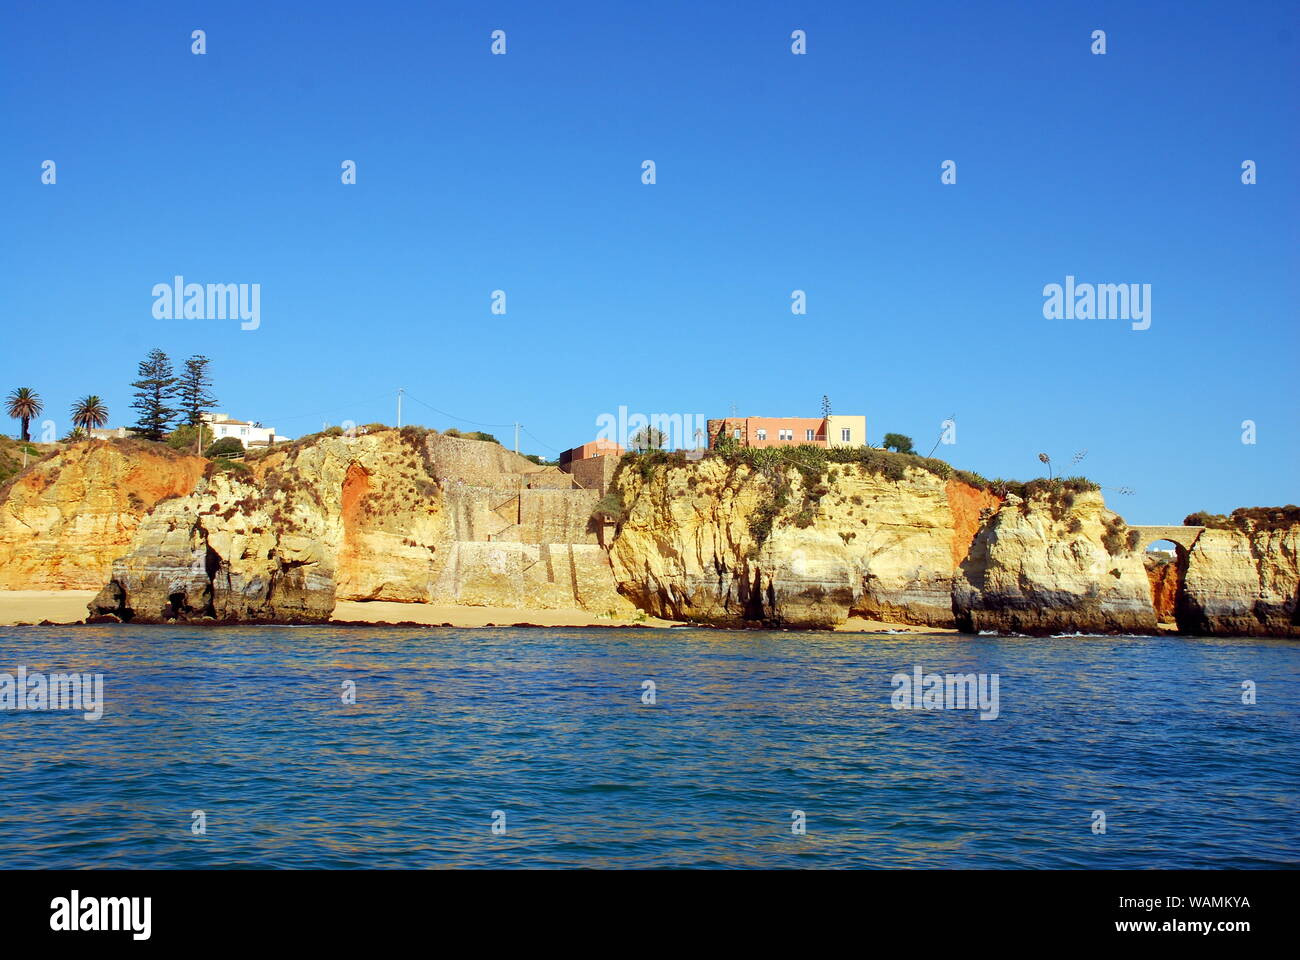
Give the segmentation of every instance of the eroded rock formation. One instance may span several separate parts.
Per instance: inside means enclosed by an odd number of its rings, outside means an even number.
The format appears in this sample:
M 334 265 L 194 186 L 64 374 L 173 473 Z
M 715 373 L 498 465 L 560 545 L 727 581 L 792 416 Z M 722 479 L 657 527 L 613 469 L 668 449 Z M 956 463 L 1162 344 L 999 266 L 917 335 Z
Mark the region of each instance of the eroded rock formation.
M 357 437 L 326 437 L 276 450 L 255 461 L 250 475 L 222 474 L 203 481 L 191 496 L 164 503 L 139 528 L 129 553 L 113 565 L 111 579 L 91 605 L 91 612 L 144 622 L 185 619 L 308 621 L 328 619 L 337 600 L 375 600 L 516 607 L 577 608 L 599 613 L 629 614 L 634 609 L 617 591 L 610 566 L 590 517 L 596 493 L 575 488 L 571 480 L 486 442 L 429 436 L 422 431 L 385 430 Z
M 90 611 L 145 622 L 209 618 L 220 621 L 317 621 L 329 618 L 338 599 L 580 610 L 622 618 L 640 610 L 662 617 L 731 626 L 754 623 L 804 628 L 832 628 L 851 616 L 1000 633 L 1149 632 L 1173 615 L 1183 633 L 1300 636 L 1300 508 L 1257 508 L 1199 522 L 1205 528 L 1177 562 L 1148 575 L 1137 532 L 1106 507 L 1099 491 L 1037 480 L 1020 496 L 998 497 L 936 467 L 870 454 L 861 462 L 829 462 L 815 468 L 740 458 L 631 457 L 586 490 L 573 477 L 518 457 L 496 444 L 410 430 L 381 430 L 358 437 L 318 437 L 271 450 L 242 471 L 218 472 L 207 461 L 136 441 L 77 443 L 35 464 L 0 492 L 0 589 L 102 588 Z
M 98 589 L 108 577 L 114 561 L 126 553 L 142 519 L 160 502 L 191 493 L 209 464 L 201 457 L 179 454 L 162 445 L 126 440 L 96 440 L 77 443 L 31 466 L 0 493 L 0 590 Z
M 770 476 L 714 458 L 681 465 L 661 465 L 648 472 L 624 469 L 615 480 L 627 512 L 611 551 L 616 576 L 625 593 L 640 607 L 657 616 L 722 624 L 761 621 L 797 627 L 833 627 L 853 615 L 927 625 L 953 626 L 952 579 L 984 512 L 996 510 L 999 499 L 955 480 L 946 480 L 920 469 L 908 469 L 901 480 L 892 480 L 854 464 L 831 465 L 822 479 L 808 479 L 792 468 Z
M 1181 588 L 1182 576 L 1178 563 L 1173 561 L 1161 561 L 1148 555 L 1144 560 L 1146 570 L 1152 593 L 1152 603 L 1158 623 L 1165 624 L 1174 623 L 1178 597 Z
M 1218 528 L 1205 529 L 1189 551 L 1184 586 L 1177 614 L 1179 627 L 1184 633 L 1300 637 L 1300 509 L 1293 507 L 1239 509 Z
M 1003 633 L 1111 632 L 1152 633 L 1157 628 L 1149 584 L 1141 555 L 1119 516 L 1106 509 L 1100 491 L 1085 491 L 1040 494 L 1023 500 L 1014 496 L 978 533 L 954 583 L 953 603 L 959 628 L 969 632 L 988 630 Z

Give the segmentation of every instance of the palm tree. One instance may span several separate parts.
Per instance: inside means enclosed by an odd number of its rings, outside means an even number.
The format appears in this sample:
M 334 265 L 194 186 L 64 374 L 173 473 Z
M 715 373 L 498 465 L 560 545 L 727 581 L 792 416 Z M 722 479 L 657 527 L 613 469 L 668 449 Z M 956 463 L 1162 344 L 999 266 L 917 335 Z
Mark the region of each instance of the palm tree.
M 43 403 L 38 394 L 28 387 L 21 387 L 12 391 L 6 399 L 8 416 L 21 420 L 22 436 L 23 443 L 30 442 L 29 426 L 30 420 L 40 415 L 43 411 Z
M 108 409 L 99 396 L 95 395 L 90 395 L 82 398 L 72 406 L 71 411 L 72 421 L 75 426 L 83 428 L 88 437 L 92 428 L 101 428 L 107 422 L 109 415 Z

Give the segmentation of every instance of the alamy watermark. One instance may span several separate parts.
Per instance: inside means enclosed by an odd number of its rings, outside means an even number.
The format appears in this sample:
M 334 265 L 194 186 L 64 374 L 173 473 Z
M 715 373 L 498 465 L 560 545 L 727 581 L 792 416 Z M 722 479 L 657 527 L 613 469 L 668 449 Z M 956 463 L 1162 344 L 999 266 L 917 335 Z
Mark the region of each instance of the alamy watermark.
M 705 414 L 629 413 L 627 405 L 620 405 L 616 413 L 602 413 L 596 417 L 597 439 L 616 442 L 626 450 L 668 449 L 683 450 L 689 459 L 699 459 L 707 447 L 707 418 Z
M 260 325 L 260 283 L 213 284 L 186 283 L 183 276 L 174 276 L 172 283 L 158 283 L 153 286 L 151 293 L 154 298 L 152 312 L 155 319 L 187 319 L 210 320 L 241 319 L 241 330 L 257 330 Z
M 57 897 L 50 901 L 51 914 L 49 925 L 51 930 L 57 932 L 104 932 L 121 931 L 130 932 L 135 941 L 150 940 L 152 897 L 103 897 L 83 896 L 74 888 L 68 897 Z
M 1044 286 L 1042 292 L 1044 299 L 1042 311 L 1044 319 L 1109 319 L 1132 320 L 1132 330 L 1147 330 L 1151 324 L 1151 284 L 1076 283 L 1074 275 L 1067 275 L 1064 284 L 1050 283 Z
M 54 673 L 47 676 L 40 672 L 29 672 L 25 666 L 18 666 L 16 674 L 0 673 L 0 710 L 50 711 L 55 710 L 81 710 L 85 720 L 99 720 L 103 714 L 103 674 Z
M 926 674 L 920 665 L 914 665 L 911 673 L 897 673 L 890 679 L 895 692 L 891 695 L 891 707 L 896 710 L 979 709 L 981 720 L 996 720 L 1000 713 L 1000 678 L 998 674 Z

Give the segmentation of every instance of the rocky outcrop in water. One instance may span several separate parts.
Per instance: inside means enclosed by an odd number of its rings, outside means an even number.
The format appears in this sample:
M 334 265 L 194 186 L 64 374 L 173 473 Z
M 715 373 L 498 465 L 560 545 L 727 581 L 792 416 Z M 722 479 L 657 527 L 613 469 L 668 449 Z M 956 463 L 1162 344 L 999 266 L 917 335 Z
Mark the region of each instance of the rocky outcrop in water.
M 620 471 L 615 483 L 624 505 L 624 515 L 610 554 L 622 590 L 642 609 L 661 617 L 731 625 L 754 621 L 804 628 L 833 627 L 853 615 L 927 625 L 952 626 L 952 579 L 984 512 L 996 510 L 999 499 L 960 482 L 912 468 L 895 480 L 854 463 L 832 464 L 818 478 L 789 467 L 768 474 L 717 457 L 699 461 Z
M 1178 625 L 1184 633 L 1300 637 L 1300 508 L 1290 507 L 1251 508 L 1234 511 L 1231 517 L 1211 519 L 1212 526 L 1200 534 L 1187 556 L 1187 569 L 1177 611 Z
M 1100 491 L 1081 490 L 1038 494 L 1026 499 L 1013 497 L 976 535 L 954 583 L 953 602 L 959 628 L 969 632 L 988 630 L 1003 633 L 1115 632 L 1152 633 L 1157 628 L 1150 587 L 1138 545 L 1129 535 L 1122 518 L 1106 509 Z

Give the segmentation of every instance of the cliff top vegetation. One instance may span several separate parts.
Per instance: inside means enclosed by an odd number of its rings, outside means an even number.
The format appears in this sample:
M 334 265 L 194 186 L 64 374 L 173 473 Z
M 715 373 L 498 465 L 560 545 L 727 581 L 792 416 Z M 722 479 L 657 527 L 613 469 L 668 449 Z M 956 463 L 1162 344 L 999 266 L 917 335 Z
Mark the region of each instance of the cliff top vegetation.
M 1251 532 L 1285 529 L 1296 523 L 1300 523 L 1300 507 L 1293 505 L 1286 506 L 1238 508 L 1229 515 L 1213 514 L 1201 511 L 1188 515 L 1184 520 L 1184 524 L 1190 526 L 1203 526 L 1211 529 L 1232 530 Z
M 744 464 L 756 472 L 771 474 L 785 467 L 793 467 L 801 473 L 808 487 L 819 484 L 831 466 L 836 464 L 857 465 L 867 472 L 896 481 L 904 480 L 908 468 L 923 470 L 943 480 L 956 479 L 976 489 L 990 492 L 1001 497 L 1015 495 L 1026 499 L 1043 495 L 1060 495 L 1099 490 L 1100 485 L 1084 477 L 1038 478 L 1024 482 L 999 478 L 990 480 L 975 472 L 957 469 L 940 459 L 867 447 L 823 447 L 811 444 L 764 448 L 744 446 L 725 437 L 716 447 L 704 452 L 703 457 L 721 459 L 731 465 Z M 684 466 L 691 462 L 684 451 L 649 450 L 641 453 L 630 452 L 622 458 L 620 469 L 626 464 L 634 465 L 645 477 L 658 465 Z

